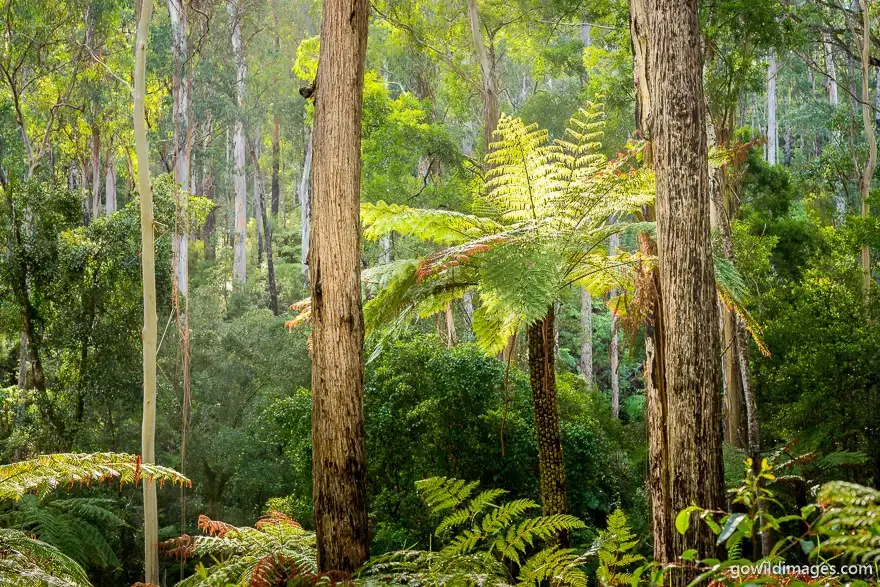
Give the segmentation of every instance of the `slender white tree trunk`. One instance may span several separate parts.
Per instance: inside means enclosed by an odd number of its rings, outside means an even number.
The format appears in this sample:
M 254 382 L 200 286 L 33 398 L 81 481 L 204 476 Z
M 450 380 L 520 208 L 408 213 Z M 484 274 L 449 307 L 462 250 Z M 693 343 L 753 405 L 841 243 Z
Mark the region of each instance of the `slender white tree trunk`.
M 875 101 L 875 130 L 880 133 L 880 68 L 877 68 L 875 72 L 876 76 Z
M 301 218 L 302 228 L 301 243 L 302 265 L 303 272 L 308 278 L 308 260 L 310 237 L 311 215 L 311 175 L 313 144 L 313 133 L 310 131 L 305 153 L 303 171 L 299 187 L 299 200 L 301 211 Z
M 484 105 L 485 142 L 485 153 L 490 152 L 490 145 L 494 140 L 493 134 L 497 127 L 500 114 L 498 100 L 498 92 L 495 77 L 495 71 L 493 59 L 482 40 L 481 23 L 477 6 L 477 0 L 467 0 L 467 9 L 469 24 L 475 51 L 480 65 L 482 77 L 482 90 Z
M 619 417 L 620 399 L 619 374 L 619 340 L 618 327 L 619 321 L 616 313 L 612 312 L 611 319 L 611 327 L 609 347 L 609 358 L 611 374 L 611 388 L 612 414 L 615 418 Z M 616 250 L 619 246 L 619 234 L 614 234 L 609 237 L 609 257 L 616 255 Z
M 836 71 L 832 47 L 829 33 L 824 33 L 823 40 L 825 68 L 827 74 L 826 89 L 827 97 L 832 106 L 837 107 L 839 104 L 839 97 Z
M 114 213 L 117 209 L 117 200 L 116 177 L 115 162 L 113 159 L 112 154 L 108 154 L 109 161 L 108 162 L 105 181 L 106 199 L 106 205 L 105 209 L 108 216 Z
M 588 383 L 594 384 L 593 363 L 593 344 L 592 321 L 592 297 L 587 289 L 581 288 L 581 297 L 580 324 L 581 328 L 580 347 L 580 364 L 581 374 Z
M 872 113 L 870 95 L 870 65 L 871 45 L 869 4 L 868 0 L 859 0 L 859 7 L 862 14 L 862 23 L 861 72 L 862 81 L 861 88 L 861 105 L 865 138 L 869 148 L 869 155 L 862 172 L 860 180 L 861 204 L 861 215 L 866 221 L 871 215 L 868 200 L 877 163 L 877 144 L 875 134 L 875 119 Z M 870 297 L 873 280 L 870 249 L 866 244 L 861 247 L 861 261 L 863 276 L 863 292 L 866 300 Z
M 174 109 L 174 123 L 175 161 L 174 177 L 177 185 L 176 194 L 176 202 L 180 217 L 186 219 L 188 198 L 180 190 L 187 190 L 190 176 L 190 157 L 189 142 L 190 138 L 189 111 L 189 77 L 182 75 L 188 58 L 186 3 L 181 0 L 167 0 L 172 29 L 172 48 L 174 63 L 174 71 L 172 88 Z M 188 295 L 188 228 L 184 220 L 184 226 L 177 225 L 174 246 L 174 259 L 177 291 L 184 297 Z
M 258 264 L 262 264 L 262 254 L 264 246 L 264 239 L 265 237 L 262 224 L 260 220 L 262 216 L 261 203 L 263 199 L 262 186 L 259 175 L 255 171 L 253 175 L 253 192 L 257 240 L 257 254 Z M 259 125 L 255 125 L 253 130 L 254 136 L 254 157 L 259 161 L 260 153 L 260 143 L 261 139 Z
M 101 189 L 102 185 L 101 176 L 100 151 L 100 136 L 96 125 L 92 130 L 92 135 L 91 139 L 92 145 L 92 159 L 91 163 L 92 169 L 92 178 L 91 182 L 92 194 L 92 201 L 90 218 L 93 220 L 99 217 L 101 212 Z
M 141 458 L 143 463 L 155 463 L 156 387 L 157 317 L 156 302 L 154 221 L 145 113 L 146 52 L 153 4 L 152 0 L 142 0 L 141 14 L 138 21 L 134 81 L 134 131 L 138 165 L 138 189 L 140 197 L 140 207 L 142 246 L 141 251 L 144 313 L 143 342 L 143 410 Z M 144 479 L 143 483 L 145 576 L 145 583 L 159 585 L 158 545 L 158 522 L 156 484 Z
M 767 162 L 772 165 L 777 164 L 778 158 L 778 134 L 777 111 L 777 78 L 778 70 L 775 50 L 769 57 L 769 62 L 767 82 Z
M 244 107 L 246 67 L 244 57 L 244 51 L 242 43 L 240 15 L 236 0 L 230 0 L 228 4 L 228 11 L 233 20 L 232 33 L 232 43 L 237 65 L 236 92 L 238 111 L 236 117 L 234 133 L 234 163 L 235 211 L 233 279 L 236 284 L 240 286 L 246 282 L 246 229 L 247 219 L 246 215 L 247 191 L 245 170 L 246 160 L 246 149 L 244 133 L 243 115 L 242 111 Z

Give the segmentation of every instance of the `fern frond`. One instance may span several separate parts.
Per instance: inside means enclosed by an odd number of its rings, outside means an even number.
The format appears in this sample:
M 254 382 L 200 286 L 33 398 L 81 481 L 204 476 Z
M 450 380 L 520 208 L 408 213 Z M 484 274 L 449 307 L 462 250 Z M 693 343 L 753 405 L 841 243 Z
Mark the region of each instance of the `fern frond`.
M 8 529 L 0 529 L 0 584 L 16 587 L 29 587 L 41 585 L 49 587 L 90 587 L 90 583 L 83 569 L 72 559 L 53 546 L 27 536 L 24 532 Z
M 392 232 L 405 236 L 414 236 L 420 240 L 434 242 L 441 245 L 455 245 L 468 242 L 475 239 L 503 231 L 503 226 L 490 219 L 447 210 L 413 208 L 396 204 L 389 204 L 381 201 L 375 204 L 361 203 L 361 220 L 365 238 L 375 240 Z
M 458 479 L 442 477 L 434 477 L 415 482 L 416 487 L 422 500 L 436 513 L 457 507 L 470 497 L 479 484 L 478 482 L 468 482 Z
M 823 512 L 817 522 L 818 531 L 828 536 L 819 543 L 822 552 L 837 554 L 856 560 L 876 562 L 880 561 L 880 491 L 851 483 L 838 481 L 822 485 L 818 495 L 818 503 L 823 507 Z
M 582 567 L 583 561 L 577 557 L 574 551 L 570 549 L 561 549 L 557 547 L 551 547 L 543 550 L 528 559 L 521 569 L 518 578 L 518 585 L 523 587 L 528 586 L 538 586 L 546 584 L 555 585 L 567 585 L 573 587 L 586 587 L 588 583 L 587 575 Z
M 133 455 L 113 453 L 93 453 L 91 454 L 49 454 L 40 456 L 34 459 L 0 466 L 0 499 L 18 500 L 24 495 L 29 493 L 41 497 L 58 488 L 70 488 L 76 485 L 87 485 L 117 481 L 121 484 L 137 484 L 143 479 L 149 482 L 192 485 L 189 479 L 168 468 L 157 465 L 141 463 L 139 457 Z

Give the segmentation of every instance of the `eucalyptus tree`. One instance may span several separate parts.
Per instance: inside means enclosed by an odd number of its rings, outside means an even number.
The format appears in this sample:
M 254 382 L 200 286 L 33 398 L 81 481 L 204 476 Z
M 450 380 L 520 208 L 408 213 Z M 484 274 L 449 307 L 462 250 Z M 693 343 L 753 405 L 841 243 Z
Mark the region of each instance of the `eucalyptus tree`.
M 317 570 L 352 572 L 368 559 L 369 537 L 367 513 L 365 435 L 363 409 L 363 320 L 360 277 L 361 253 L 358 208 L 360 200 L 361 162 L 362 98 L 370 5 L 363 0 L 351 5 L 331 1 L 323 6 L 318 72 L 315 81 L 315 110 L 312 218 L 313 222 L 309 260 L 312 326 L 312 413 L 313 499 L 317 540 Z
M 141 458 L 143 463 L 151 465 L 155 463 L 156 395 L 156 362 L 158 327 L 156 302 L 155 267 L 155 245 L 152 190 L 150 183 L 149 149 L 147 139 L 145 102 L 146 90 L 146 56 L 153 5 L 152 0 L 143 0 L 138 20 L 135 54 L 134 83 L 134 130 L 138 163 L 138 189 L 140 201 L 142 253 L 141 258 L 143 285 L 144 318 L 143 339 L 143 412 Z M 143 484 L 145 584 L 159 584 L 158 541 L 158 518 L 156 484 L 148 481 Z

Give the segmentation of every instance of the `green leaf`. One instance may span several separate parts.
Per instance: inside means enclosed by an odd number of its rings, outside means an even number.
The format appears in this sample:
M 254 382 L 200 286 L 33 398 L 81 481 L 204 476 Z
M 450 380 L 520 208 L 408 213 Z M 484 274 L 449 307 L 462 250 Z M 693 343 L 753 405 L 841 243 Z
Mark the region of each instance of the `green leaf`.
M 692 513 L 700 510 L 701 509 L 697 506 L 692 505 L 681 511 L 676 517 L 675 524 L 677 531 L 681 534 L 685 534 L 690 526 L 690 518 Z

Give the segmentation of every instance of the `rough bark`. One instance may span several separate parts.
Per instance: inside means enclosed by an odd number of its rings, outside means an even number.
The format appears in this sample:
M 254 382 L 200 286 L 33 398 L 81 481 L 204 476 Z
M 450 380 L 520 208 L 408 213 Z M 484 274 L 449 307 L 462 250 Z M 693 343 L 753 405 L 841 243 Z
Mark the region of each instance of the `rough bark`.
M 246 224 L 247 188 L 245 170 L 245 144 L 243 114 L 245 91 L 246 68 L 241 33 L 241 14 L 236 0 L 230 0 L 227 7 L 233 21 L 232 28 L 232 44 L 237 67 L 236 86 L 237 111 L 234 128 L 233 151 L 234 167 L 235 211 L 233 249 L 233 280 L 239 287 L 244 285 L 246 278 Z
M 545 318 L 536 322 L 528 327 L 528 359 L 530 383 L 532 391 L 536 433 L 538 440 L 540 486 L 543 515 L 565 514 L 567 507 L 565 473 L 561 440 L 561 434 L 556 393 L 554 343 L 554 310 L 552 304 L 548 309 Z
M 155 463 L 156 387 L 157 313 L 156 306 L 155 258 L 152 192 L 150 182 L 150 170 L 145 113 L 146 52 L 153 4 L 152 0 L 142 0 L 137 29 L 136 58 L 134 76 L 134 131 L 138 165 L 138 188 L 140 199 L 141 233 L 142 241 L 141 251 L 144 313 L 143 342 L 143 382 L 144 388 L 141 457 L 143 463 Z M 145 583 L 159 585 L 158 545 L 158 524 L 156 484 L 145 480 L 143 484 L 145 557 Z
M 355 0 L 351 3 L 332 2 L 324 4 L 315 105 L 312 229 L 309 261 L 312 319 L 313 374 L 312 387 L 313 501 L 317 539 L 317 559 L 319 570 L 353 571 L 367 559 L 369 543 L 366 497 L 365 435 L 363 413 L 363 346 L 364 328 L 361 301 L 361 253 L 359 215 L 360 202 L 362 94 L 368 24 L 369 1 Z
M 768 62 L 767 93 L 767 161 L 771 165 L 777 164 L 778 158 L 778 143 L 777 100 L 777 77 L 778 71 L 775 50 L 770 56 Z
M 582 376 L 590 384 L 594 384 L 593 363 L 593 344 L 592 321 L 592 297 L 587 289 L 581 288 L 581 295 L 580 322 L 581 331 L 580 342 L 580 359 L 579 364 Z
M 656 364 L 649 365 L 649 426 L 655 548 L 655 558 L 664 562 L 673 560 L 686 549 L 696 548 L 702 557 L 716 554 L 715 535 L 704 525 L 696 524 L 683 536 L 673 529 L 675 514 L 692 503 L 713 509 L 721 508 L 723 497 L 723 473 L 721 453 L 720 368 L 717 298 L 710 244 L 709 182 L 698 9 L 698 0 L 636 0 L 634 41 L 646 40 L 646 59 L 643 71 L 647 77 L 647 95 L 650 106 L 647 118 L 656 183 L 659 322 L 655 318 L 651 335 Z M 671 585 L 684 585 L 690 580 L 686 571 L 670 575 Z

